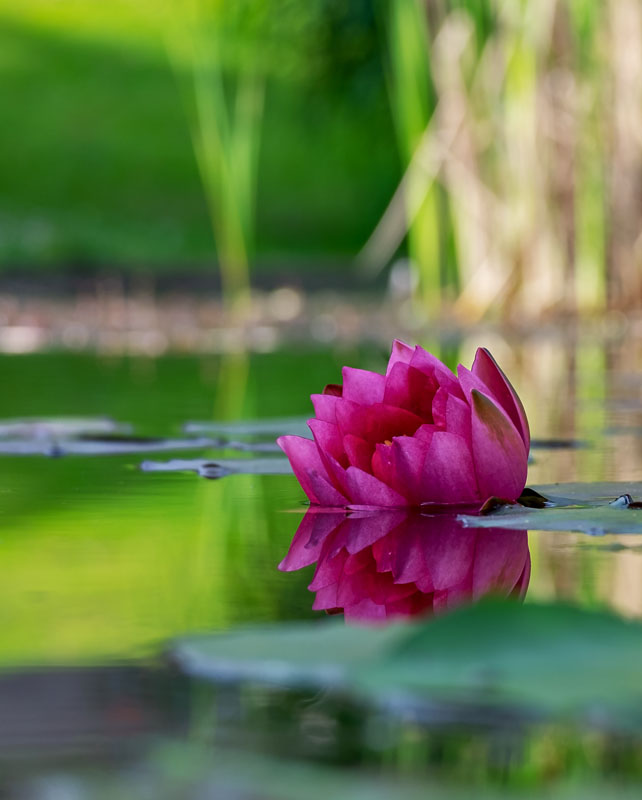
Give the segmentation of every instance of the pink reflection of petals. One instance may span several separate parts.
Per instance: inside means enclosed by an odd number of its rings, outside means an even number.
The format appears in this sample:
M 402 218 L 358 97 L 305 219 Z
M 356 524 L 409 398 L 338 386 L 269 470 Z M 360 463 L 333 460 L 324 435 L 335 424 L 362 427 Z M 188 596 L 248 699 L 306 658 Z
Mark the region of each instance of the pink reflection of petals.
M 530 578 L 530 557 L 526 531 L 461 528 L 452 514 L 425 516 L 406 510 L 397 510 L 350 514 L 344 512 L 320 513 L 310 509 L 301 523 L 288 554 L 279 567 L 286 571 L 309 565 L 315 556 L 318 563 L 309 589 L 317 594 L 312 608 L 335 613 L 342 610 L 347 620 L 359 622 L 383 622 L 391 618 L 439 613 L 478 600 L 487 595 L 523 598 Z
M 345 518 L 343 514 L 321 513 L 308 512 L 305 516 L 297 531 L 286 556 L 279 565 L 279 571 L 290 571 L 297 570 L 315 563 L 319 559 L 322 547 L 327 537 L 334 532 Z

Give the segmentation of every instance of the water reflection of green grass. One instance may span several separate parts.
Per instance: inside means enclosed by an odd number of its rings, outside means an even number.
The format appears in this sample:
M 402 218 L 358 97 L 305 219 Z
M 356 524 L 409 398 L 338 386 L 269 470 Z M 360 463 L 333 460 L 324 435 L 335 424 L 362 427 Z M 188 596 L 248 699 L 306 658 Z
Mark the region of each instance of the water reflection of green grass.
M 283 615 L 306 613 L 305 579 L 292 581 L 276 572 L 276 565 L 287 547 L 291 532 L 287 516 L 274 513 L 285 497 L 277 479 L 242 477 L 223 483 L 199 483 L 191 476 L 157 481 L 145 487 L 130 478 L 122 462 L 102 469 L 117 475 L 110 491 L 95 491 L 88 485 L 79 493 L 79 479 L 86 467 L 77 461 L 76 479 L 67 493 L 57 493 L 54 505 L 7 525 L 0 543 L 0 556 L 5 574 L 0 593 L 1 618 L 4 631 L 0 664 L 70 663 L 154 655 L 167 639 L 187 630 L 223 629 L 234 623 L 276 619 Z M 203 501 L 212 512 L 206 520 L 202 517 Z M 241 514 L 231 513 L 229 508 L 241 509 Z
M 282 508 L 296 506 L 297 491 L 289 479 L 242 476 L 218 483 L 199 480 L 193 476 L 146 475 L 137 471 L 137 457 L 44 459 L 27 457 L 2 459 L 0 558 L 7 573 L 0 592 L 0 616 L 4 630 L 0 664 L 88 661 L 153 653 L 166 639 L 183 631 L 226 627 L 234 622 L 272 619 L 309 612 L 304 577 L 293 580 L 275 571 L 296 526 L 291 516 L 279 513 Z M 309 393 L 337 368 L 334 355 L 326 353 L 313 360 L 303 354 L 284 360 L 277 356 L 254 356 L 232 362 L 240 371 L 208 357 L 172 357 L 160 360 L 100 358 L 68 355 L 3 358 L 3 378 L 13 391 L 0 397 L 0 416 L 66 414 L 75 409 L 86 414 L 105 414 L 133 422 L 148 434 L 173 432 L 187 419 L 210 419 L 218 386 L 217 416 L 230 417 L 250 412 L 266 415 L 306 413 Z M 285 382 L 296 391 L 283 393 Z

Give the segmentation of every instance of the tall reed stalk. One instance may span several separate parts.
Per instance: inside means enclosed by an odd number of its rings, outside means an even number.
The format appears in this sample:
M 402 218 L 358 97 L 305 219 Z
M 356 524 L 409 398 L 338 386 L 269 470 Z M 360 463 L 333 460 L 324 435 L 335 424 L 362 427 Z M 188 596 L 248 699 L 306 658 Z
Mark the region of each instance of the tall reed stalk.
M 249 49 L 243 47 L 244 64 L 235 59 L 235 43 L 243 37 L 237 22 L 227 13 L 229 6 L 221 0 L 193 0 L 184 4 L 170 0 L 166 20 L 168 49 L 185 98 L 194 149 L 209 208 L 220 270 L 223 297 L 232 308 L 243 308 L 248 298 L 250 285 L 249 262 L 253 244 L 258 157 L 264 98 L 264 81 Z
M 429 38 L 424 9 L 421 0 L 393 0 L 390 4 L 387 22 L 389 54 L 389 89 L 399 148 L 406 175 L 403 192 L 408 234 L 408 251 L 412 266 L 420 276 L 419 293 L 422 304 L 432 314 L 438 313 L 441 304 L 442 286 L 441 274 L 442 250 L 440 218 L 440 196 L 429 167 L 430 161 L 422 151 L 422 144 L 435 108 L 435 96 L 430 69 L 428 48 Z
M 420 300 L 433 316 L 445 296 L 460 282 L 451 312 L 467 321 L 487 316 L 520 319 L 552 312 L 597 311 L 608 303 L 614 307 L 636 307 L 642 300 L 642 8 L 636 0 L 521 0 L 387 0 L 388 16 L 387 34 L 391 105 L 405 171 L 400 187 L 363 254 L 375 262 L 389 260 L 407 232 L 408 254 L 418 267 Z

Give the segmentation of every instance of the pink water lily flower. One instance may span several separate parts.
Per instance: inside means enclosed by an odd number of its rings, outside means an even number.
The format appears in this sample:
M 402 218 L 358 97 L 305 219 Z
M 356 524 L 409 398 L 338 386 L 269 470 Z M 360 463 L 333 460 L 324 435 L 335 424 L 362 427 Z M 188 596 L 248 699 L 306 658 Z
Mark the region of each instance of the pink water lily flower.
M 516 501 L 525 486 L 530 436 L 525 411 L 513 387 L 486 348 L 478 349 L 471 371 L 460 365 L 455 376 L 439 359 L 422 349 L 395 340 L 385 375 L 351 367 L 343 367 L 343 385 L 329 385 L 322 394 L 311 395 L 316 417 L 308 421 L 313 439 L 290 435 L 277 439 L 311 503 L 331 507 L 359 506 L 404 507 L 425 504 L 481 504 L 492 495 Z

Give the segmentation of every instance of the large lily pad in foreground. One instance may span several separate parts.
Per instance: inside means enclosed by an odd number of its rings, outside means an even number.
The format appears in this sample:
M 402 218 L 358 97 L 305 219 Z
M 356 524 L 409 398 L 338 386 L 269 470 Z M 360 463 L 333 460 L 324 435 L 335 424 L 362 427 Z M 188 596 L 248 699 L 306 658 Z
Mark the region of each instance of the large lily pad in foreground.
M 642 730 L 642 682 L 638 673 L 642 662 L 642 626 L 605 613 L 597 613 L 559 605 L 525 605 L 492 602 L 465 609 L 436 620 L 371 629 L 347 627 L 341 622 L 286 624 L 177 641 L 171 657 L 189 674 L 218 681 L 254 681 L 283 686 L 303 686 L 341 689 L 384 706 L 424 709 L 438 703 L 452 708 L 484 710 L 491 716 L 494 710 L 509 709 L 529 717 L 558 716 L 592 720 L 614 728 Z

